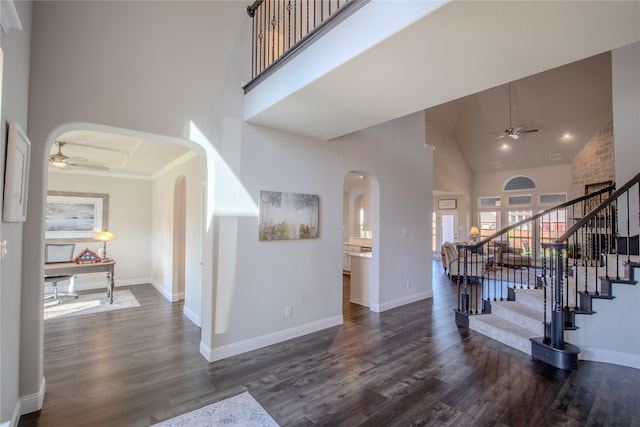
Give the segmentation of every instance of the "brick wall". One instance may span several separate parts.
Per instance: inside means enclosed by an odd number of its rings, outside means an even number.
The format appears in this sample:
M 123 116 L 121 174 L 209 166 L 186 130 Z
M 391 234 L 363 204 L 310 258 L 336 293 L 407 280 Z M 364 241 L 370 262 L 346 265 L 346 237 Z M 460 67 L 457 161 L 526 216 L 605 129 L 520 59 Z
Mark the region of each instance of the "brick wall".
M 599 183 L 607 181 L 615 181 L 615 167 L 614 142 L 613 121 L 609 121 L 585 146 L 574 159 L 572 163 L 572 186 L 574 194 L 569 199 L 581 196 L 585 194 L 585 185 Z

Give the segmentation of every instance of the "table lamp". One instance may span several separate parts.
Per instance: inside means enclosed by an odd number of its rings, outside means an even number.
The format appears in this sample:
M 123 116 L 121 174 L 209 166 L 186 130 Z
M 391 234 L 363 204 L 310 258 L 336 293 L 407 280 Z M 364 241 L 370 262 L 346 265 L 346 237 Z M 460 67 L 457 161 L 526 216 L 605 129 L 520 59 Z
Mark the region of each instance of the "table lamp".
M 108 262 L 109 260 L 107 257 L 107 241 L 115 240 L 115 236 L 110 232 L 105 229 L 104 231 L 98 233 L 94 238 L 94 239 L 102 241 L 101 254 L 98 255 L 101 257 L 101 262 Z
M 476 241 L 479 234 L 479 230 L 477 226 L 472 226 L 470 230 L 470 234 L 472 239 L 472 241 Z

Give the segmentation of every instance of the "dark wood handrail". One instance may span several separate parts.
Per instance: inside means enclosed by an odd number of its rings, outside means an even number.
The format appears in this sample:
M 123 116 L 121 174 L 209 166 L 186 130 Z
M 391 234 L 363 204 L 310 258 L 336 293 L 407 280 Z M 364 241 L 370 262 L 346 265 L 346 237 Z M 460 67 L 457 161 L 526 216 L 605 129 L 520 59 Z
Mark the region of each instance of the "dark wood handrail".
M 599 206 L 594 209 L 577 222 L 562 235 L 555 240 L 556 243 L 566 242 L 575 232 L 586 224 L 599 213 L 607 207 L 621 195 L 628 191 L 632 186 L 640 182 L 640 172 L 637 175 L 621 187 L 615 191 L 606 199 L 599 204 Z
M 574 205 L 583 201 L 600 195 L 611 191 L 615 189 L 615 186 L 609 186 L 593 193 L 579 197 L 547 209 L 532 216 L 510 225 L 477 242 L 469 244 L 458 244 L 457 246 L 468 248 L 472 248 L 483 245 L 495 239 L 499 236 L 530 222 L 534 221 L 541 217 L 560 209 Z M 568 232 L 563 235 L 563 236 L 568 234 Z
M 253 18 L 257 9 L 264 0 L 255 0 L 251 5 L 247 6 L 247 12 L 249 16 Z

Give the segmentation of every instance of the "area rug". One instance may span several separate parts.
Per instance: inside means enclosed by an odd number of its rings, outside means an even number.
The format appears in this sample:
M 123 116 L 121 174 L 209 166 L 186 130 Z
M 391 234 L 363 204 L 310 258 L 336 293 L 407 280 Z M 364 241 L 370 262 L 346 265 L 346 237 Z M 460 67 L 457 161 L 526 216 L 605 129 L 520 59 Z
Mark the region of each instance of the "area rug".
M 240 394 L 196 410 L 151 426 L 154 427 L 176 427 L 180 426 L 197 427 L 230 426 L 249 427 L 269 427 L 278 425 L 273 419 L 255 399 L 247 392 Z
M 129 289 L 124 290 L 115 290 L 113 304 L 111 304 L 105 291 L 98 293 L 84 294 L 80 294 L 77 300 L 70 297 L 62 297 L 63 303 L 59 304 L 54 301 L 44 303 L 44 320 L 56 319 L 74 316 L 98 313 L 141 306 Z

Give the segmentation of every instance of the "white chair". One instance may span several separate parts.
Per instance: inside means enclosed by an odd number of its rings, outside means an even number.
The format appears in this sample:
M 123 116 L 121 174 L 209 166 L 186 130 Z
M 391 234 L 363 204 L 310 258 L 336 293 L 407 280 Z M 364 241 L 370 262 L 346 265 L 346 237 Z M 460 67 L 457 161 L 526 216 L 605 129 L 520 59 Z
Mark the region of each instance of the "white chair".
M 442 247 L 442 251 L 445 255 L 446 269 L 447 274 L 451 280 L 455 277 L 464 275 L 464 257 L 460 256 L 458 249 L 454 244 L 447 242 L 443 242 Z M 471 253 L 467 253 L 467 274 L 470 278 L 483 280 L 486 263 L 487 258 L 481 254 Z

